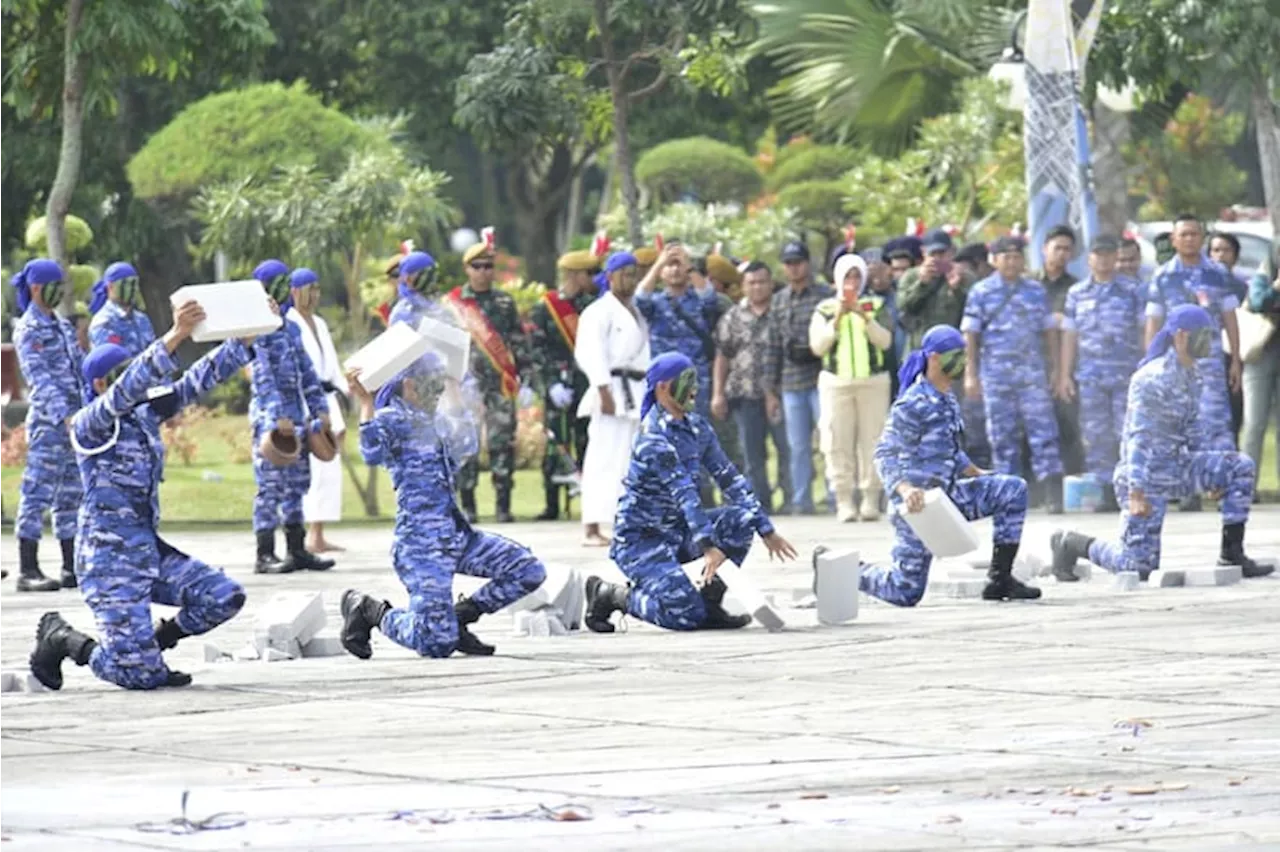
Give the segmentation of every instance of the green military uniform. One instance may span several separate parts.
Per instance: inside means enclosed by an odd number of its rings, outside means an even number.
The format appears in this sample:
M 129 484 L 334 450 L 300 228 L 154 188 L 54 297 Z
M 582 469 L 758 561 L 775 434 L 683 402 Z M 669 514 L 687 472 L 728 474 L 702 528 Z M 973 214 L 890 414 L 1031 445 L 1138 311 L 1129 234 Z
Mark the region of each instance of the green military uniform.
M 491 479 L 495 491 L 498 519 L 509 517 L 514 464 L 514 442 L 517 423 L 517 402 L 510 388 L 503 390 L 503 375 L 485 353 L 480 341 L 473 332 L 470 360 L 470 367 L 482 397 Z M 527 337 L 514 299 L 495 285 L 485 292 L 476 292 L 469 283 L 453 292 L 464 300 L 474 300 L 492 328 L 505 345 L 515 363 L 520 381 L 525 386 L 532 384 L 532 365 Z M 474 491 L 478 480 L 478 462 L 473 456 L 459 469 L 458 482 L 463 508 L 472 517 L 476 515 Z M 490 254 L 483 242 L 468 250 L 464 256 L 464 265 Z
M 953 288 L 949 286 L 945 275 L 939 275 L 927 280 L 923 278 L 920 267 L 915 267 L 904 273 L 898 285 L 897 302 L 901 323 L 909 336 L 908 351 L 920 348 L 924 334 L 935 325 L 944 324 L 959 328 L 962 319 L 967 295 L 974 282 L 973 277 L 967 272 L 962 272 L 960 284 Z
M 560 491 L 566 485 L 556 481 L 557 477 L 572 475 L 581 465 L 586 449 L 588 420 L 577 417 L 578 405 L 588 389 L 588 379 L 576 366 L 571 338 L 576 339 L 576 323 L 583 310 L 597 298 L 597 288 L 589 280 L 576 296 L 568 298 L 562 290 L 558 295 L 562 303 L 572 307 L 572 317 L 559 316 L 552 306 L 549 294 L 532 307 L 530 317 L 535 381 L 544 401 L 544 421 L 548 437 L 542 467 L 546 507 L 539 520 L 555 520 L 559 517 Z M 586 250 L 571 252 L 561 257 L 558 263 L 559 268 L 568 273 L 578 272 L 593 275 L 600 269 L 601 259 Z M 551 388 L 558 384 L 571 388 L 574 393 L 571 402 L 562 408 L 556 407 L 551 398 Z

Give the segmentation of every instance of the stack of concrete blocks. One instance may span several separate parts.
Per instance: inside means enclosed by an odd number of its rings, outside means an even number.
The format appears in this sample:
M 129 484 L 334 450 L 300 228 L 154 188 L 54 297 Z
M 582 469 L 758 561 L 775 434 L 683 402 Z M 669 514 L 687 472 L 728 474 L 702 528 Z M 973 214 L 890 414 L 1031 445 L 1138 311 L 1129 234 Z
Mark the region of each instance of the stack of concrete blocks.
M 230 656 L 211 644 L 204 645 L 205 662 L 216 662 L 227 660 L 275 662 L 310 657 L 325 657 L 341 655 L 344 651 L 337 636 L 319 636 L 327 621 L 322 594 L 316 593 L 282 593 L 274 596 L 256 615 L 254 639 L 244 647 Z
M 540 587 L 506 608 L 513 613 L 513 626 L 515 635 L 541 637 L 565 635 L 581 628 L 585 604 L 585 578 L 575 569 L 559 564 L 545 564 L 546 579 Z

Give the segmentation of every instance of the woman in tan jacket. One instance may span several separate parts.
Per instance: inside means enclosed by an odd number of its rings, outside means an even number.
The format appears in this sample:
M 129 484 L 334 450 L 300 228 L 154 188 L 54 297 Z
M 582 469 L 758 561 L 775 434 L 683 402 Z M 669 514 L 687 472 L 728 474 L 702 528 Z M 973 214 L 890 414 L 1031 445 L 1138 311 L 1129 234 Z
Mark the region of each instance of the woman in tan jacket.
M 812 352 L 824 362 L 818 381 L 820 405 L 819 431 L 829 484 L 835 491 L 839 521 L 878 520 L 881 487 L 871 459 L 890 404 L 890 380 L 886 352 L 893 342 L 887 302 L 867 286 L 867 266 L 861 257 L 848 253 L 836 260 L 833 277 L 838 295 L 819 303 L 810 322 L 809 341 Z M 862 497 L 860 511 L 853 501 L 855 484 Z

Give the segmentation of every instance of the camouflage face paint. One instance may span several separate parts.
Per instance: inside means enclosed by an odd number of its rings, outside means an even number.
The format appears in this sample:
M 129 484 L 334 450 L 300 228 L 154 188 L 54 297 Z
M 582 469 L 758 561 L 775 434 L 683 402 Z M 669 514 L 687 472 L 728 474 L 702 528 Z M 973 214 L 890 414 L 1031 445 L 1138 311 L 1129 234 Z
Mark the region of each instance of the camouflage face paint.
M 675 380 L 672 387 L 672 395 L 676 402 L 686 413 L 694 410 L 699 388 L 697 374 L 695 368 L 686 368 Z

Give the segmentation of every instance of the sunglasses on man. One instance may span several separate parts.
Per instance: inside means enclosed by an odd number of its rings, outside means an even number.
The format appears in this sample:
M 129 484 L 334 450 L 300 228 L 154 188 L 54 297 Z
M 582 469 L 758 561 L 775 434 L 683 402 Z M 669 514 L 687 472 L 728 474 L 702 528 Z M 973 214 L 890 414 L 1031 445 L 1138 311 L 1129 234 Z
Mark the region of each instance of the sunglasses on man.
M 490 270 L 494 269 L 494 264 L 491 262 L 472 262 L 469 267 L 475 270 Z

